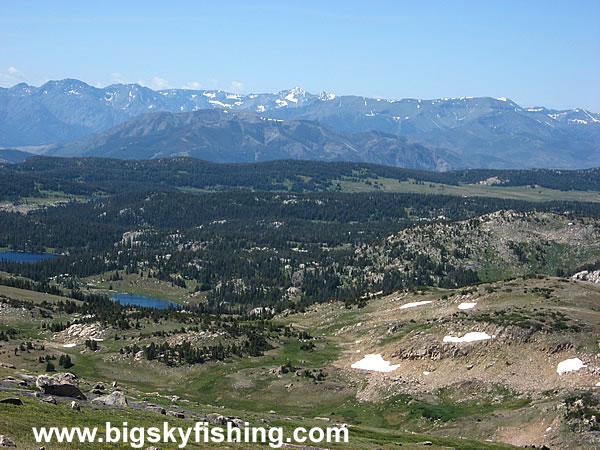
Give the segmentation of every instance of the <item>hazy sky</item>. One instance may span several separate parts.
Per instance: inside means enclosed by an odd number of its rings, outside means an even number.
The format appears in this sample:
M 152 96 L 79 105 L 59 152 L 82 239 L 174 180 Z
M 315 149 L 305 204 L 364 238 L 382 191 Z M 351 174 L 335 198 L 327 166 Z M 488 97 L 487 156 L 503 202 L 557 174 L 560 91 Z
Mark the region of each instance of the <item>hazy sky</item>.
M 523 106 L 542 105 L 559 108 L 583 107 L 600 113 L 600 1 L 505 0 L 491 1 L 301 1 L 190 1 L 35 1 L 1 0 L 0 5 L 0 86 L 8 87 L 22 81 L 38 86 L 51 79 L 76 78 L 98 87 L 117 82 L 137 82 L 154 88 L 177 87 L 230 90 L 242 93 L 275 92 L 298 85 L 315 94 L 321 91 L 397 99 L 469 96 L 509 97 Z

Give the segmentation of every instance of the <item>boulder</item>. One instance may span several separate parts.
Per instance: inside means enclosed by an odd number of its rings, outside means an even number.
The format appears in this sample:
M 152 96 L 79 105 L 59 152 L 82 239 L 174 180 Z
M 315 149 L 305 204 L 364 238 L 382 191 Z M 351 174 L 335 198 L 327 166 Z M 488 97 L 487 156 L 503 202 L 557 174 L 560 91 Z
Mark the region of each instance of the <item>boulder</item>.
M 227 419 L 223 416 L 219 414 L 215 413 L 210 413 L 206 415 L 206 420 L 209 424 L 218 425 L 224 425 L 227 423 Z
M 47 385 L 68 384 L 78 385 L 77 377 L 73 374 L 69 373 L 58 373 L 53 375 L 40 375 L 37 377 L 35 382 L 37 387 L 41 390 L 43 390 L 43 387 Z
M 77 411 L 81 411 L 80 405 L 77 402 L 73 401 L 70 404 L 71 409 Z
M 167 411 L 166 414 L 167 416 L 183 419 L 185 418 L 185 415 L 183 413 L 175 411 Z
M 86 396 L 75 386 L 71 384 L 58 384 L 54 385 L 47 385 L 43 387 L 44 394 L 65 397 L 70 397 L 75 398 L 81 400 L 87 400 Z
M 67 373 L 57 373 L 51 376 L 59 384 L 69 383 L 70 384 L 78 385 L 78 379 L 76 375 L 71 373 L 65 372 Z
M 104 390 L 105 388 L 104 384 L 102 383 L 96 383 L 93 387 L 93 389 L 100 390 Z
M 3 435 L 0 435 L 0 447 L 16 447 L 16 444 L 12 440 L 7 437 Z
M 36 386 L 46 394 L 51 395 L 77 398 L 81 400 L 86 400 L 86 397 L 73 382 L 76 382 L 76 376 L 69 373 L 63 373 L 50 376 L 46 375 L 39 375 L 36 381 Z
M 16 384 L 16 385 L 25 387 L 28 386 L 27 382 L 24 380 L 20 380 L 16 379 L 13 377 L 8 377 L 3 380 L 3 381 L 7 383 Z
M 103 404 L 107 406 L 111 406 L 124 407 L 128 406 L 128 402 L 126 397 L 121 391 L 115 391 L 109 395 L 106 395 L 99 397 L 93 399 L 92 402 L 98 402 Z
M 23 403 L 20 398 L 3 398 L 5 399 L 0 399 L 0 403 L 9 404 L 20 406 L 24 404 Z
M 20 377 L 27 382 L 35 384 L 37 377 L 38 376 L 24 374 L 20 374 Z
M 162 407 L 155 405 L 148 405 L 147 407 L 146 405 L 146 410 L 158 413 L 164 415 L 166 415 L 166 410 Z
M 245 426 L 245 424 L 243 420 L 239 418 L 235 417 L 234 418 L 230 418 L 229 417 L 228 422 L 231 422 L 235 427 L 240 428 L 244 428 Z
M 57 403 L 56 399 L 53 397 L 52 397 L 48 396 L 50 397 L 45 397 L 40 400 L 42 402 L 48 403 L 56 405 Z

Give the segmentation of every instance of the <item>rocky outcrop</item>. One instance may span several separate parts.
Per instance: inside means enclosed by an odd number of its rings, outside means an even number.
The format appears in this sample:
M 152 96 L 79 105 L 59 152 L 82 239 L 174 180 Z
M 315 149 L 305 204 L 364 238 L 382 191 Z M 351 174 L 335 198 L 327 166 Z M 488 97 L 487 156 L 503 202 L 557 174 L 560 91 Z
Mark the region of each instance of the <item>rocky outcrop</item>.
M 53 384 L 72 384 L 76 386 L 78 385 L 78 381 L 77 376 L 71 373 L 59 373 L 52 375 L 39 375 L 36 379 L 36 383 L 37 387 L 41 389 L 42 385 Z
M 92 402 L 95 402 L 103 404 L 107 406 L 126 407 L 128 406 L 128 401 L 126 397 L 121 391 L 115 391 L 109 395 L 101 396 L 93 399 Z
M 6 404 L 10 404 L 14 405 L 19 406 L 23 405 L 23 402 L 18 398 L 3 398 L 5 399 L 0 399 L 0 403 Z
M 166 410 L 162 407 L 155 405 L 147 405 L 146 408 L 146 410 L 164 415 L 166 415 Z
M 0 435 L 0 447 L 16 447 L 16 443 L 4 435 Z
M 206 415 L 205 419 L 209 424 L 218 425 L 225 425 L 228 423 L 232 423 L 232 425 L 238 428 L 243 428 L 245 424 L 243 420 L 238 417 L 226 417 L 216 413 L 211 413 Z
M 577 273 L 570 277 L 574 280 L 588 281 L 593 283 L 600 284 L 600 270 L 590 271 L 585 270 Z
M 103 339 L 107 333 L 107 328 L 98 322 L 87 324 L 74 324 L 54 336 L 69 342 L 82 342 L 89 339 Z

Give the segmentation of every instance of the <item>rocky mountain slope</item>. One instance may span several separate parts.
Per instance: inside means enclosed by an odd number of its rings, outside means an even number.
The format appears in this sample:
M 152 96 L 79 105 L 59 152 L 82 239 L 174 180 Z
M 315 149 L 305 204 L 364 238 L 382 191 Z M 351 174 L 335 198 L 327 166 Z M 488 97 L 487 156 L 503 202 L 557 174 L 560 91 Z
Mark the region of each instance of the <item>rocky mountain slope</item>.
M 389 237 L 379 246 L 362 248 L 358 253 L 374 263 L 374 272 L 394 268 L 402 272 L 414 272 L 416 278 L 428 268 L 437 267 L 442 272 L 449 267 L 457 269 L 448 273 L 449 279 L 464 276 L 463 270 L 473 270 L 481 280 L 493 280 L 537 273 L 566 275 L 585 263 L 594 262 L 600 257 L 600 223 L 594 219 L 547 213 L 506 211 L 502 210 L 471 219 L 452 223 L 436 223 L 408 229 Z
M 218 91 L 173 89 L 156 91 L 137 85 L 112 85 L 105 88 L 96 88 L 77 80 L 68 79 L 59 81 L 51 81 L 39 87 L 20 84 L 8 89 L 0 88 L 0 146 L 36 145 L 79 140 L 93 134 L 103 132 L 140 114 L 154 111 L 187 112 L 204 109 L 249 110 L 274 119 L 303 119 L 320 122 L 340 131 L 356 133 L 375 131 L 408 137 L 412 141 L 443 149 L 458 156 L 461 167 L 527 168 L 588 168 L 600 165 L 600 115 L 581 109 L 555 110 L 542 107 L 524 108 L 506 98 L 452 98 L 428 100 L 413 99 L 391 100 L 353 96 L 338 96 L 328 93 L 314 95 L 298 88 L 273 94 L 255 94 L 243 95 Z M 445 166 L 454 166 L 451 160 Z
M 357 387 L 357 399 L 366 405 L 374 403 L 387 411 L 409 407 L 422 411 L 432 421 L 422 427 L 437 434 L 478 437 L 520 446 L 531 445 L 553 448 L 582 448 L 600 441 L 596 419 L 600 368 L 597 337 L 600 317 L 594 306 L 600 293 L 598 286 L 592 283 L 552 278 L 536 277 L 488 284 L 461 290 L 421 290 L 400 292 L 374 299 L 359 313 L 346 310 L 337 304 L 319 305 L 296 320 L 305 326 L 331 333 L 341 342 L 342 357 L 333 365 L 343 372 L 349 384 Z M 378 360 L 388 365 L 368 363 L 361 370 L 358 361 Z

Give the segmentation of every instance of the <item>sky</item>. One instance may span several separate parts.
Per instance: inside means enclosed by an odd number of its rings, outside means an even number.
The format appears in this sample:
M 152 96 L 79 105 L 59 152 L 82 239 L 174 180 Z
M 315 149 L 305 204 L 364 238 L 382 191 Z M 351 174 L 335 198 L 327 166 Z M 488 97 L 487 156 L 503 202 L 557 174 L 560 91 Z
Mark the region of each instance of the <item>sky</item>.
M 38 86 L 49 80 L 76 78 L 98 87 L 116 83 L 138 83 L 154 88 L 219 89 L 241 93 L 276 92 L 298 86 L 316 94 L 322 91 L 393 99 L 474 96 L 508 97 L 522 106 L 544 106 L 562 109 L 581 107 L 600 113 L 600 1 L 531 0 L 441 1 L 262 1 L 125 1 L 1 0 L 0 5 L 0 86 L 9 87 L 20 82 Z

